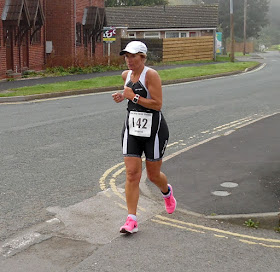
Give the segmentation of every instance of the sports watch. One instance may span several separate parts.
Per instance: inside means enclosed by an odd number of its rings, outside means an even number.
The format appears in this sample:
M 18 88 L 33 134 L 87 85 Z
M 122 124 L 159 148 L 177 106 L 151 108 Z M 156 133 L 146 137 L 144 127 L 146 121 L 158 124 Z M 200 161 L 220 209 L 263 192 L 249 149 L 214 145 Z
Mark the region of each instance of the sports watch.
M 132 101 L 134 104 L 137 104 L 140 97 L 140 95 L 138 94 L 136 94 Z

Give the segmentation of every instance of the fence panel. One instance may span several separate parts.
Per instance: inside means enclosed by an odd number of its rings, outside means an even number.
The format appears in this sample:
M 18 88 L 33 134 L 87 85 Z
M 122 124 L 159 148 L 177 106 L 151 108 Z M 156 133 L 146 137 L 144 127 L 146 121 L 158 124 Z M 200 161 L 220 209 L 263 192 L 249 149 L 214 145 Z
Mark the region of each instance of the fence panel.
M 196 60 L 213 60 L 214 41 L 212 36 L 202 36 L 204 37 L 182 38 L 169 38 L 163 39 L 163 56 L 162 60 L 166 62 L 167 61 L 173 61 Z
M 213 60 L 213 52 L 214 42 L 212 36 L 202 36 L 204 37 L 180 38 L 175 38 L 153 39 L 136 39 L 143 42 L 147 45 L 148 49 L 148 60 L 160 62 L 158 61 L 173 61 L 196 60 Z M 127 43 L 131 41 L 131 39 L 123 38 L 121 40 L 121 48 L 125 47 Z

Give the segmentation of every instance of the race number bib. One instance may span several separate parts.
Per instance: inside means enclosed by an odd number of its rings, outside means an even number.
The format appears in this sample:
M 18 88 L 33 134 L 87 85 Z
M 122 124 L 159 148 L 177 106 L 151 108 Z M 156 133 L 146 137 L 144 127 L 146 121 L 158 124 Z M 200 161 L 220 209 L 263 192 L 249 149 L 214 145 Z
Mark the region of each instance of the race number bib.
M 153 114 L 152 113 L 138 112 L 134 111 L 130 111 L 129 116 L 129 134 L 131 135 L 143 137 L 149 137 L 151 136 L 152 118 Z

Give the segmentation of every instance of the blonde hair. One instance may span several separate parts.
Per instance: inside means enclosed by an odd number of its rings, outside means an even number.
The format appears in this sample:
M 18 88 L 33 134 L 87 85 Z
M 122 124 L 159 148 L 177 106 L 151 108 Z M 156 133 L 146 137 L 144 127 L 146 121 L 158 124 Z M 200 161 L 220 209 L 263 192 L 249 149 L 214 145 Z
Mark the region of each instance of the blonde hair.
M 138 53 L 141 57 L 145 59 L 144 62 L 145 64 L 147 60 L 147 55 L 144 53 Z

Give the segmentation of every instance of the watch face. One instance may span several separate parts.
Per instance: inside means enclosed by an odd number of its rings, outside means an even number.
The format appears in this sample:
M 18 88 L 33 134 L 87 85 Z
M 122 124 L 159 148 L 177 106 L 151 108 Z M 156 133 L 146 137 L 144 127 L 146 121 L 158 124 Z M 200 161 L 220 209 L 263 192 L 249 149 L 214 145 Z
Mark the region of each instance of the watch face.
M 133 99 L 132 101 L 134 101 L 132 102 L 136 104 L 138 101 L 138 96 L 136 95 Z

